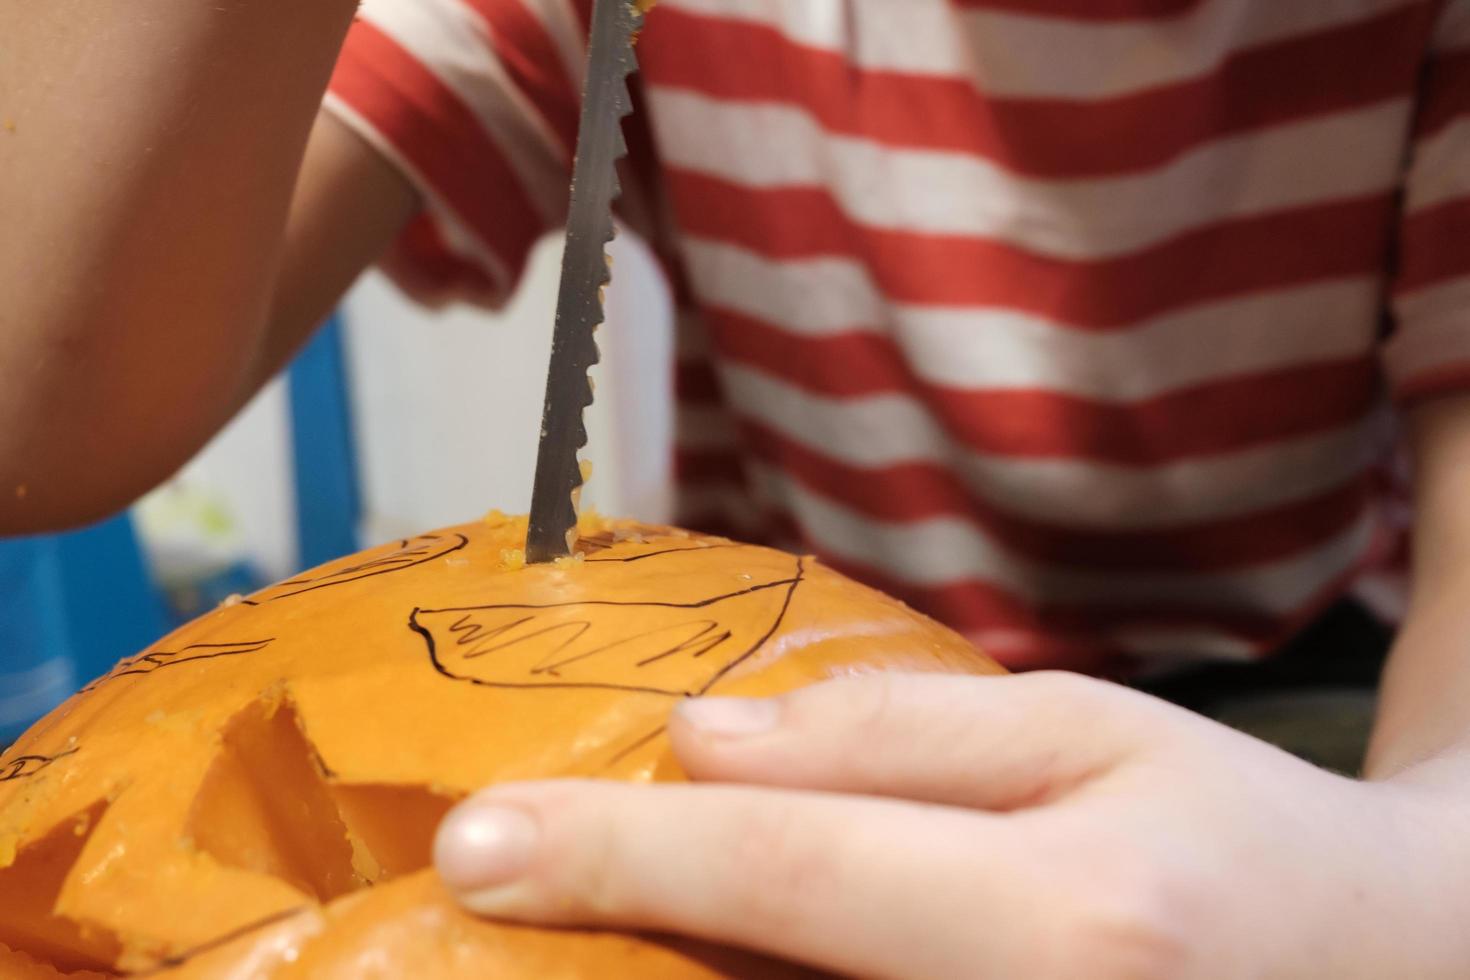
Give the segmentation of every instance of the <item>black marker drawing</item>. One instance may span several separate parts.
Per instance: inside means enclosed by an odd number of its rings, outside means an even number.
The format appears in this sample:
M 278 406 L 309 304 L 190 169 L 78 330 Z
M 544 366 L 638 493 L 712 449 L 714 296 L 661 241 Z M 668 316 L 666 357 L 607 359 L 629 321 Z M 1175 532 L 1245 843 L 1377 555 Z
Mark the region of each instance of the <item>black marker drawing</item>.
M 173 650 L 157 649 L 119 662 L 111 671 L 82 688 L 82 692 L 91 691 L 102 684 L 124 676 L 149 674 L 165 668 L 191 662 L 252 654 L 263 650 L 276 640 L 271 638 L 230 643 L 207 643 L 193 644 Z
M 78 752 L 80 747 L 76 746 L 49 756 L 36 754 L 22 755 L 0 763 L 0 782 L 4 782 L 31 777 L 48 767 L 60 759 Z
M 665 733 L 667 729 L 667 725 L 660 725 L 659 727 L 639 737 L 626 746 L 620 749 L 599 768 L 594 774 L 599 776 L 612 769 L 635 752 Z
M 466 547 L 469 539 L 463 534 L 443 535 L 428 534 L 400 541 L 396 550 L 364 560 L 359 556 L 353 556 L 336 563 L 329 564 L 310 577 L 302 577 L 277 584 L 258 594 L 251 604 L 277 601 L 321 589 L 341 585 L 371 577 L 397 572 L 447 556 Z
M 735 591 L 687 602 L 594 600 L 541 604 L 505 603 L 443 609 L 414 609 L 408 626 L 425 640 L 432 666 L 445 677 L 478 685 L 505 688 L 597 688 L 676 696 L 698 696 L 759 650 L 778 629 L 805 574 L 804 560 L 792 557 L 790 573 Z M 639 679 L 629 682 L 630 670 Z M 621 560 L 635 561 L 653 554 Z
M 447 679 L 489 687 L 516 689 L 580 688 L 630 691 L 672 697 L 700 696 L 760 650 L 779 630 L 806 573 L 805 559 L 789 557 L 790 567 L 766 568 L 744 588 L 683 602 L 590 600 L 560 603 L 502 603 L 442 609 L 414 608 L 407 625 L 424 640 L 432 666 Z M 280 583 L 240 603 L 254 606 L 421 565 L 467 548 L 469 538 L 459 534 L 429 534 L 398 542 L 397 549 L 372 557 L 353 556 L 327 566 L 314 575 Z M 276 636 L 235 642 L 196 643 L 172 649 L 153 649 L 123 661 L 81 690 L 86 692 L 119 678 L 144 675 L 189 663 L 259 653 L 277 642 Z M 601 554 L 625 543 L 606 533 L 582 538 L 587 563 L 638 563 L 713 549 L 750 547 L 730 542 L 711 544 L 690 540 L 673 547 L 622 556 Z M 290 908 L 163 959 L 147 976 L 170 969 L 233 940 L 313 911 L 316 905 Z M 76 745 L 52 755 L 27 754 L 0 761 L 0 783 L 30 778 L 82 748 Z M 609 770 L 666 732 L 662 724 L 616 749 L 597 771 Z M 318 756 L 317 763 L 330 779 L 333 775 Z M 631 668 L 639 682 L 628 683 Z

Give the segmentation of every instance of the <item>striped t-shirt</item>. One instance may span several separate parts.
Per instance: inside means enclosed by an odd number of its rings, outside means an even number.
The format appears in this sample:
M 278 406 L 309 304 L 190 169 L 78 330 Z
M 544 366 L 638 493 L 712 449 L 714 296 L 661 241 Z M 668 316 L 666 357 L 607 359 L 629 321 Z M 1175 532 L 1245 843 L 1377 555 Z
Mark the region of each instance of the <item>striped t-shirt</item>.
M 661 0 L 640 39 L 640 111 L 632 122 L 626 218 L 654 239 L 680 299 L 677 462 L 686 524 L 805 549 L 959 628 L 1008 665 L 1110 669 L 1138 657 L 1248 656 L 1270 650 L 1400 548 L 1403 520 L 1391 473 L 1394 407 L 1470 386 L 1470 0 Z M 384 263 L 411 290 L 499 301 L 513 288 L 533 241 L 564 219 L 590 0 L 366 0 L 332 82 L 327 105 L 400 165 L 428 203 Z

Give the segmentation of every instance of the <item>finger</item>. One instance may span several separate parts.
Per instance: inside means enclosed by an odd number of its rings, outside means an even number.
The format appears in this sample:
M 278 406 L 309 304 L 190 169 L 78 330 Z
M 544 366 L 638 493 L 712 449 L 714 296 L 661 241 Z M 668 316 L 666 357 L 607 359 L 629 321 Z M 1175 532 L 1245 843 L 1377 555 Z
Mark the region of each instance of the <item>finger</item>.
M 627 786 L 613 783 L 559 782 L 501 787 L 472 798 L 447 817 L 436 840 L 435 858 L 442 877 L 468 908 L 482 914 L 539 924 L 617 927 L 671 932 L 747 948 L 849 974 L 869 976 L 1022 976 L 1027 945 L 1046 942 L 1047 914 L 1025 923 L 1020 914 L 1044 909 L 1041 862 L 1025 862 L 1015 822 L 987 815 L 894 801 L 734 786 Z
M 878 674 L 824 683 L 773 699 L 690 699 L 678 705 L 669 730 L 681 764 L 694 779 L 754 783 L 897 797 L 968 807 L 1007 810 L 1053 802 L 1109 773 L 1123 761 L 1177 738 L 1184 713 L 1139 693 L 1069 673 L 1040 673 L 1003 677 Z

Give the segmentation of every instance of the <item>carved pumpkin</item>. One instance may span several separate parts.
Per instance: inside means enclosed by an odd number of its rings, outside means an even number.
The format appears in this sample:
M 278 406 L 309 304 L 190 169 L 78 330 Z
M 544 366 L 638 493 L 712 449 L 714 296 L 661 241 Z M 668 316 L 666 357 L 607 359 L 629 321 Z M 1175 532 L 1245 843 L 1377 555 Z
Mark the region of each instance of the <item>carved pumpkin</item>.
M 455 909 L 429 868 L 433 829 L 452 802 L 493 781 L 568 775 L 638 780 L 681 779 L 661 732 L 676 699 L 708 693 L 766 695 L 839 674 L 878 669 L 998 673 L 962 638 L 896 602 L 839 576 L 811 559 L 675 530 L 621 522 L 583 521 L 578 560 L 528 568 L 519 556 L 525 521 L 494 515 L 486 521 L 421 536 L 338 561 L 210 613 L 116 667 L 46 717 L 0 757 L 0 977 L 47 977 L 83 970 L 179 977 L 707 977 L 742 972 L 753 960 L 740 954 L 650 938 L 518 928 L 475 920 Z

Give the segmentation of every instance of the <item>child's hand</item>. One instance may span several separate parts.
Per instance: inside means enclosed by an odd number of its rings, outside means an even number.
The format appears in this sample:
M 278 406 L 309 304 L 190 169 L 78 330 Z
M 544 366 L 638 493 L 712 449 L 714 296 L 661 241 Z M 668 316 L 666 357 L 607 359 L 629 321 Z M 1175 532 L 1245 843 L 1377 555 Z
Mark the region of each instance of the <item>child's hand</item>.
M 468 906 L 485 914 L 541 923 L 602 924 L 683 933 L 766 951 L 844 973 L 881 977 L 1151 978 L 1244 977 L 1422 977 L 1470 957 L 1457 943 L 1458 872 L 1444 803 L 1406 788 L 1338 778 L 1245 736 L 1133 691 L 1062 673 L 1001 678 L 881 675 L 829 683 L 769 701 L 689 700 L 676 713 L 670 730 L 680 759 L 697 784 L 638 787 L 589 781 L 504 785 L 470 799 L 447 819 L 435 848 L 439 870 Z

